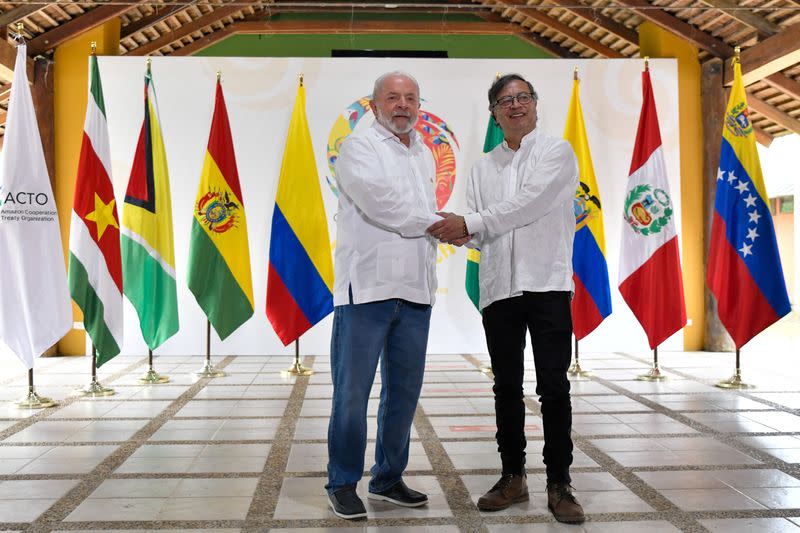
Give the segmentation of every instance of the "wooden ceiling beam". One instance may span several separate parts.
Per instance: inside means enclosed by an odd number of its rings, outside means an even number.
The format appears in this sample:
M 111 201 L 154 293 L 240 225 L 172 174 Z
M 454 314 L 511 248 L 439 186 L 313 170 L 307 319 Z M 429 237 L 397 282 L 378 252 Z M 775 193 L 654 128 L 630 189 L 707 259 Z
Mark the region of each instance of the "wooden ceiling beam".
M 304 21 L 289 20 L 285 21 L 246 21 L 234 23 L 236 33 L 245 34 L 369 34 L 448 34 L 471 35 L 490 34 L 501 35 L 516 34 L 521 33 L 505 22 L 496 23 L 477 21 L 469 21 L 451 22 L 443 21 L 431 22 L 427 21 L 349 20 L 310 20 Z
M 577 58 L 578 55 L 543 36 L 528 29 L 523 27 L 518 23 L 502 17 L 495 13 L 479 13 L 475 15 L 488 22 L 503 22 L 509 26 L 509 33 L 543 50 L 555 58 L 564 58 L 568 59 Z
M 564 35 L 568 38 L 594 51 L 598 54 L 608 58 L 625 58 L 625 55 L 607 46 L 600 43 L 589 36 L 547 15 L 540 10 L 535 8 L 525 7 L 527 5 L 525 0 L 508 0 L 495 2 L 493 7 L 511 9 L 548 27 Z
M 588 21 L 594 25 L 632 44 L 639 46 L 638 33 L 636 30 L 629 28 L 609 17 L 601 13 L 599 9 L 592 7 L 575 7 L 576 0 L 547 0 L 550 2 Z
M 126 55 L 137 56 L 142 56 L 151 54 L 172 43 L 188 36 L 225 18 L 236 14 L 247 8 L 247 4 L 257 4 L 261 0 L 246 0 L 243 2 L 237 0 L 236 5 L 223 5 L 189 23 L 185 24 L 174 30 L 164 34 L 155 40 L 137 47 L 127 52 Z
M 215 31 L 198 39 L 195 40 L 191 43 L 175 50 L 168 55 L 172 56 L 190 56 L 223 40 L 237 33 L 235 30 L 236 22 L 234 24 L 223 29 Z
M 187 3 L 181 2 L 175 5 L 166 4 L 161 11 L 157 10 L 151 14 L 134 21 L 132 21 L 121 29 L 121 40 L 129 37 L 134 34 L 145 30 L 165 20 L 179 12 L 193 5 L 197 4 L 199 0 L 192 0 Z
M 764 40 L 755 46 L 746 49 L 741 52 L 741 61 L 743 81 L 746 86 L 761 80 L 766 77 L 777 73 L 800 62 L 800 26 L 796 25 L 785 29 L 781 32 Z M 733 81 L 733 70 L 729 62 L 725 67 L 725 84 L 730 85 Z
M 9 10 L 0 14 L 0 26 L 6 26 L 12 24 L 17 21 L 27 17 L 47 7 L 45 4 L 23 4 Z
M 28 41 L 28 55 L 34 56 L 53 49 L 59 45 L 76 36 L 119 16 L 123 13 L 148 0 L 132 0 L 131 4 L 123 4 L 101 5 L 58 26 Z
M 754 125 L 753 124 L 753 129 L 757 142 L 767 148 L 769 147 L 774 139 L 772 135 L 768 133 Z
M 749 108 L 757 112 L 766 118 L 794 133 L 800 134 L 800 120 L 797 119 L 762 100 L 748 93 L 747 100 Z
M 780 26 L 766 19 L 747 10 L 741 9 L 737 2 L 730 0 L 700 0 L 703 4 L 721 10 L 728 16 L 754 29 L 764 36 L 770 36 L 780 32 Z
M 661 9 L 657 9 L 646 0 L 618 0 L 619 3 L 633 10 L 640 16 L 658 26 L 671 32 L 715 56 L 723 58 L 731 57 L 734 53 L 734 49 L 722 41 L 689 24 Z
M 800 82 L 797 81 L 783 74 L 774 74 L 761 80 L 767 84 L 796 100 L 800 100 Z

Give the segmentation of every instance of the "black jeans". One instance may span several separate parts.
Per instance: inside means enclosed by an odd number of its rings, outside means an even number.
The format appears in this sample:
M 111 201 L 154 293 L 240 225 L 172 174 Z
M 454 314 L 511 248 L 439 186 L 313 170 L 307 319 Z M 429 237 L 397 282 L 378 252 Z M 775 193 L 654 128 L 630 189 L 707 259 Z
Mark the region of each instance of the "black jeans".
M 530 331 L 537 381 L 536 392 L 540 398 L 544 435 L 543 453 L 548 483 L 571 481 L 569 470 L 572 460 L 570 384 L 566 374 L 570 363 L 572 324 L 569 292 L 525 292 L 521 295 L 495 302 L 483 309 L 483 321 L 494 378 L 494 387 L 498 450 L 501 455 L 503 474 L 520 474 L 524 473 L 526 440 L 524 432 L 525 412 L 523 397 L 524 351 L 527 331 Z

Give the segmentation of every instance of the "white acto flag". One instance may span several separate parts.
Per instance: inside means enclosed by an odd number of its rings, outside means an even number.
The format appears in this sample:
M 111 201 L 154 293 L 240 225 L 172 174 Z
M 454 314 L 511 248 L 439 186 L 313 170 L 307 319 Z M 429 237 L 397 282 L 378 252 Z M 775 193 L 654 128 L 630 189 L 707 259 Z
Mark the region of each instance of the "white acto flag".
M 72 313 L 57 212 L 43 152 L 28 82 L 26 67 L 26 46 L 22 44 L 18 46 L 5 133 L 3 171 L 0 186 L 0 338 L 21 359 L 28 369 L 33 368 L 34 358 L 40 355 L 64 336 L 72 325 Z

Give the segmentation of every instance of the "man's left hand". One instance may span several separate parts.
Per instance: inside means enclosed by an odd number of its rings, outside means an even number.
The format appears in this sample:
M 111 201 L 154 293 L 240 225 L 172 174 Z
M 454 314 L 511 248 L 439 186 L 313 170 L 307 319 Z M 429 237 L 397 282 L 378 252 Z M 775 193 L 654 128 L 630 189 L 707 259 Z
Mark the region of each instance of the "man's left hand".
M 465 223 L 463 216 L 451 214 L 447 214 L 445 218 L 431 225 L 427 230 L 434 238 L 446 243 L 454 243 L 463 239 L 468 236 Z

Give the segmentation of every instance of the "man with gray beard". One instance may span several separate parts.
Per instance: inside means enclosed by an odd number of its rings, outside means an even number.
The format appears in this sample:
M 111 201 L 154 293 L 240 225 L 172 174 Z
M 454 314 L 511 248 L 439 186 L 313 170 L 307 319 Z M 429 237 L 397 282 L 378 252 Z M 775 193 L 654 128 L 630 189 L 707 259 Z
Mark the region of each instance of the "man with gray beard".
M 342 145 L 335 167 L 340 194 L 337 218 L 337 244 L 335 252 L 334 315 L 331 344 L 331 365 L 333 396 L 328 435 L 328 482 L 326 486 L 330 505 L 336 515 L 348 519 L 366 517 L 366 510 L 355 489 L 363 474 L 367 433 L 367 405 L 379 360 L 381 372 L 381 389 L 375 448 L 368 498 L 411 508 L 427 504 L 428 496 L 407 487 L 401 478 L 408 461 L 411 426 L 422 384 L 431 312 L 437 286 L 436 273 L 436 241 L 425 232 L 436 221 L 435 166 L 433 156 L 414 129 L 420 105 L 419 86 L 412 76 L 401 72 L 389 72 L 376 80 L 370 106 L 377 120 L 371 126 L 349 136 Z

